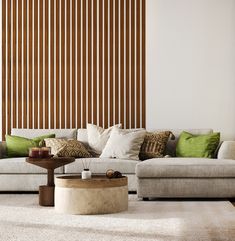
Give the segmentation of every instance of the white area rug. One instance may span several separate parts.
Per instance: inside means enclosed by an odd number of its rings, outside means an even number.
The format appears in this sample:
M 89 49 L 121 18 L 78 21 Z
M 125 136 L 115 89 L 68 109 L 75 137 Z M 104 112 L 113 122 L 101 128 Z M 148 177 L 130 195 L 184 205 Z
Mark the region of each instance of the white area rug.
M 137 200 L 135 195 L 130 195 L 129 209 L 127 212 L 105 215 L 85 216 L 57 214 L 52 207 L 42 207 L 38 206 L 38 196 L 30 194 L 19 195 L 11 194 L 10 195 L 0 194 L 0 241 L 85 241 L 117 241 L 164 240 L 174 241 L 183 240 L 188 241 L 211 240 L 215 241 L 228 240 L 235 240 L 235 208 L 230 202 L 222 201 L 151 201 L 145 202 Z

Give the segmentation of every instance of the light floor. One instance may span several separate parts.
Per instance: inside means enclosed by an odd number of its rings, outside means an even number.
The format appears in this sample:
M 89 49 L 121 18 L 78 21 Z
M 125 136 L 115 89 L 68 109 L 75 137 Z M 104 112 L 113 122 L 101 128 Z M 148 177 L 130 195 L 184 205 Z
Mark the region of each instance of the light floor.
M 147 201 L 149 202 L 138 201 L 135 195 L 129 195 L 129 211 L 116 214 L 85 216 L 59 214 L 55 212 L 53 207 L 42 207 L 38 206 L 38 196 L 35 194 L 0 194 L 0 241 L 81 241 L 100 241 L 117 241 L 130 241 L 167 240 L 172 241 L 176 240 L 195 241 L 201 240 L 205 241 L 210 240 L 216 241 L 224 240 L 235 241 L 235 208 L 230 202 L 226 201 Z

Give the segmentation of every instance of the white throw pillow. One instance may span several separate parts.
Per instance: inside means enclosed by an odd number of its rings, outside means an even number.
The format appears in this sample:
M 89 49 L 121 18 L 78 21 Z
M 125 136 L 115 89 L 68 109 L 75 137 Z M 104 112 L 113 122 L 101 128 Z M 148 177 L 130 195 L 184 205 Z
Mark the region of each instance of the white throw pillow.
M 128 159 L 139 160 L 139 154 L 141 146 L 144 140 L 146 134 L 146 130 L 133 131 L 114 128 L 111 133 L 110 137 L 100 157 L 111 158 Z
M 110 136 L 111 132 L 114 127 L 119 128 L 121 128 L 121 124 L 118 124 L 107 129 L 105 129 L 96 125 L 91 124 L 87 124 L 88 139 L 88 143 L 90 147 L 94 153 L 100 155 L 102 152 Z

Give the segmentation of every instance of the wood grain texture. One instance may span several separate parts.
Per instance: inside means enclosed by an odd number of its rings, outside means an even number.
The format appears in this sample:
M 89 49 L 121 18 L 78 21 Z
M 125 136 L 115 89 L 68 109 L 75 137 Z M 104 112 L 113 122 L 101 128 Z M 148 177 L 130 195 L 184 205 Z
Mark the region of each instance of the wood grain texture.
M 119 1 L 121 0 L 115 0 L 115 124 L 119 123 Z
M 39 124 L 39 128 L 44 128 L 44 110 L 43 106 L 44 104 L 43 100 L 44 98 L 43 94 L 44 86 L 44 79 L 43 72 L 44 70 L 43 65 L 44 67 L 43 60 L 44 49 L 43 42 L 44 35 L 43 20 L 43 2 L 45 1 L 39 1 L 39 41 L 39 62 L 40 66 L 39 75 L 39 119 L 40 117 Z
M 12 128 L 85 128 L 88 122 L 107 127 L 117 123 L 122 123 L 123 127 L 130 128 L 145 127 L 145 95 L 146 53 L 145 48 L 146 22 L 145 18 L 146 4 L 145 0 L 2 0 L 2 139 L 4 140 L 5 134 L 10 133 Z
M 55 58 L 54 54 L 55 42 L 55 36 L 54 32 L 55 28 L 54 17 L 55 16 L 54 9 L 54 4 L 55 0 L 51 0 L 50 3 L 50 20 L 50 44 L 49 42 L 50 50 L 50 114 L 50 127 L 52 130 L 55 126 L 54 118 L 55 118 L 54 106 L 55 86 L 55 74 L 54 76 L 55 70 Z
M 82 92 L 82 103 L 83 101 L 82 111 L 83 115 L 82 126 L 84 128 L 86 127 L 86 123 L 87 119 L 86 120 L 87 115 L 86 104 L 86 99 L 87 95 L 86 90 L 86 70 L 86 61 L 87 57 L 86 48 L 87 44 L 86 39 L 86 6 L 87 0 L 83 0 L 82 18 L 83 24 L 82 28 L 83 28 L 82 38 L 83 50 L 83 59 L 82 80 L 82 87 L 83 85 Z
M 70 109 L 71 105 L 70 100 L 70 90 L 71 84 L 70 67 L 71 63 L 70 62 L 70 44 L 71 46 L 70 39 L 70 1 L 66 1 L 66 12 L 67 10 L 66 17 L 66 26 L 67 24 L 66 31 L 66 37 L 67 35 L 66 42 L 66 76 L 65 80 L 66 90 L 66 120 L 66 128 L 70 128 Z
M 33 93 L 34 91 L 34 128 L 38 128 L 38 93 L 39 83 L 38 74 L 39 70 L 38 61 L 38 42 L 39 44 L 38 37 L 38 32 L 39 34 L 38 27 L 38 13 L 39 9 L 38 4 L 39 6 L 39 0 L 34 0 L 34 17 L 33 15 L 34 21 L 34 74 L 33 78 L 34 86 Z M 19 12 L 20 14 L 20 11 Z M 20 83 L 19 84 L 20 86 Z
M 47 0 L 44 1 L 45 7 L 45 30 L 44 28 L 45 36 L 45 47 L 44 45 L 45 51 L 45 75 L 44 95 L 44 112 L 45 118 L 44 125 L 47 130 L 49 127 L 49 90 L 50 86 L 49 81 L 49 10 L 49 1 Z
M 7 18 L 6 1 L 8 0 L 3 0 L 2 3 L 2 138 L 4 139 L 6 131 L 6 90 L 7 76 L 6 69 L 7 65 L 6 60 L 7 62 L 6 53 L 6 44 L 7 28 L 6 30 L 7 21 L 6 16 Z
M 82 59 L 81 52 L 81 1 L 77 1 L 77 66 L 74 67 L 77 67 L 77 105 L 77 126 L 81 127 L 81 110 L 82 112 L 81 103 L 81 97 L 82 99 L 81 92 L 81 68 L 82 70 L 81 63 L 81 57 Z
M 60 118 L 60 98 L 61 100 L 60 91 L 60 63 L 61 59 L 60 56 L 61 52 L 60 47 L 60 9 L 60 0 L 56 0 L 55 2 L 56 6 L 56 24 L 55 22 L 56 28 L 56 66 L 55 64 L 56 72 L 56 86 L 55 90 L 56 100 L 55 106 L 56 104 L 56 114 L 55 112 L 56 118 L 55 116 L 56 121 L 55 126 L 56 128 L 60 128 L 61 119 Z
M 103 126 L 103 90 L 102 86 L 103 78 L 103 0 L 100 0 L 99 3 L 99 95 L 98 99 L 99 103 L 99 123 L 98 121 L 99 126 Z

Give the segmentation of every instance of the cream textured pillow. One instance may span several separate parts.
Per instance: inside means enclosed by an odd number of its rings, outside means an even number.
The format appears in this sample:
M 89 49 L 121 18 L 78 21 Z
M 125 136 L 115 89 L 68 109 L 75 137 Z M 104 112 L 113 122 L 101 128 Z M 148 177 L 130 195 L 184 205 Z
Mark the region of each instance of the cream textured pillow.
M 121 124 L 118 124 L 107 129 L 105 129 L 96 125 L 91 124 L 87 124 L 88 138 L 88 142 L 89 146 L 95 154 L 96 154 L 100 155 L 102 152 L 110 136 L 111 132 L 114 127 L 119 128 L 121 128 Z
M 70 157 L 85 158 L 92 157 L 92 156 L 86 149 L 82 143 L 76 140 L 72 140 L 51 138 L 46 138 L 45 141 L 47 147 L 51 147 L 51 153 L 54 155 L 66 157 Z
M 139 160 L 139 154 L 141 146 L 144 140 L 146 134 L 146 130 L 133 131 L 115 128 L 114 128 L 111 133 L 110 137 L 100 157 L 113 158 L 128 159 Z

